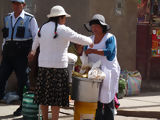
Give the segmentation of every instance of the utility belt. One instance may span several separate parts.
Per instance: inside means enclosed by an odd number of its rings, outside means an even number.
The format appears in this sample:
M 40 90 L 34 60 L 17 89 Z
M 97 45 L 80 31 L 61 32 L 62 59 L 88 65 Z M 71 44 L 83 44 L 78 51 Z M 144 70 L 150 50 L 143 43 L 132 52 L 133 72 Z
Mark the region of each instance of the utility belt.
M 6 41 L 3 47 L 3 51 L 2 52 L 3 56 L 28 56 L 28 54 L 30 51 L 32 46 L 32 42 L 33 42 L 31 38 L 30 40 L 22 41 L 13 41 L 15 40 L 11 41 Z

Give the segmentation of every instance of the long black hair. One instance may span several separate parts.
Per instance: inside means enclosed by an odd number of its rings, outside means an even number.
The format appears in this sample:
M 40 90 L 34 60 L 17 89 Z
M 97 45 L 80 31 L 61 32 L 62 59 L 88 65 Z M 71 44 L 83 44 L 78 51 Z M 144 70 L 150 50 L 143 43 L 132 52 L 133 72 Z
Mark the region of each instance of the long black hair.
M 40 32 L 42 27 L 43 27 L 43 25 L 49 22 L 55 22 L 55 26 L 54 35 L 53 39 L 54 37 L 54 39 L 57 38 L 58 34 L 57 35 L 57 30 L 59 19 L 60 17 L 64 17 L 64 14 L 63 16 L 51 17 L 48 19 L 48 21 L 43 24 L 40 28 L 38 32 L 38 37 L 42 37 L 41 36 Z

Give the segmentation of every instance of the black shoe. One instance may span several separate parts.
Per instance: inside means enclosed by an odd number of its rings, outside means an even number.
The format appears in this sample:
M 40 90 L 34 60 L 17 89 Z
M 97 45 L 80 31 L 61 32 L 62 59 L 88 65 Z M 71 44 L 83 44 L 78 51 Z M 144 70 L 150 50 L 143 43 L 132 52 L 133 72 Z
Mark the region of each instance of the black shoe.
M 22 106 L 21 106 L 12 114 L 15 116 L 21 116 L 22 114 Z

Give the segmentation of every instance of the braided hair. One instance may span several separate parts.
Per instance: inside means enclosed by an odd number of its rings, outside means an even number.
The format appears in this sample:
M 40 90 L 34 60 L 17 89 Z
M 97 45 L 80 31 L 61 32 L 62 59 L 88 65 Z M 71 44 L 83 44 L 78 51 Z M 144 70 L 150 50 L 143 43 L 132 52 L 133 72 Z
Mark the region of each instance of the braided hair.
M 57 17 L 50 17 L 48 21 L 43 24 L 40 28 L 38 32 L 38 37 L 42 37 L 41 36 L 40 32 L 42 27 L 43 27 L 43 25 L 49 22 L 55 22 L 55 27 L 53 40 L 54 39 L 58 37 L 57 30 L 59 19 L 60 17 L 64 17 L 63 16 L 59 16 Z

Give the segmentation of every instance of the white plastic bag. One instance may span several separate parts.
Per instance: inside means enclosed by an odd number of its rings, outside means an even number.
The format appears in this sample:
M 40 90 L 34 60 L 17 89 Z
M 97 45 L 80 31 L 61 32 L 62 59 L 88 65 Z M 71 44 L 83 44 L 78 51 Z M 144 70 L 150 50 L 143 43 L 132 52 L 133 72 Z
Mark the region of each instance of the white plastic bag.
M 87 57 L 84 51 L 82 54 L 82 56 L 80 56 L 80 57 L 82 64 L 80 71 L 81 74 L 83 74 L 89 71 L 87 71 L 90 67 L 88 61 L 88 55 Z
M 72 53 L 68 53 L 68 63 L 73 63 L 77 62 L 78 57 L 74 54 Z
M 93 65 L 91 69 L 88 73 L 88 78 L 95 79 L 100 79 L 104 80 L 106 76 L 104 72 L 100 69 L 101 61 L 100 60 L 95 63 Z

